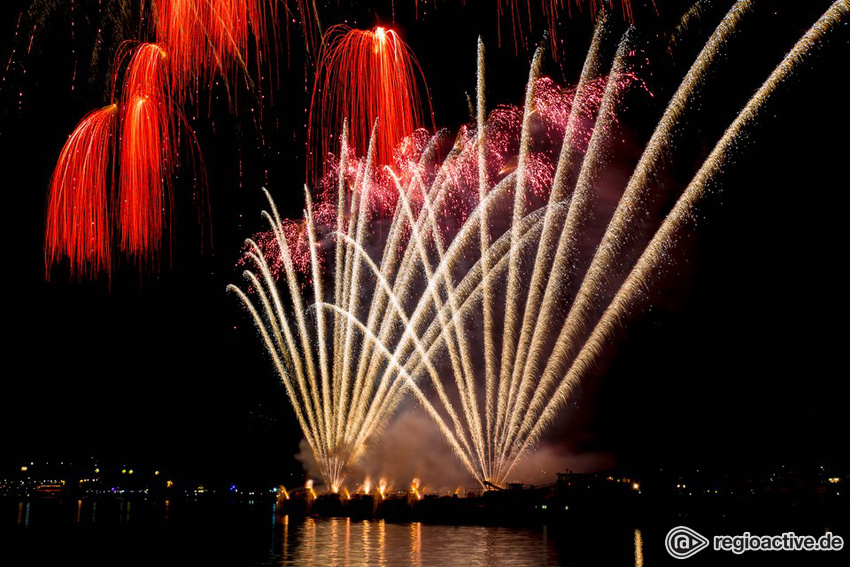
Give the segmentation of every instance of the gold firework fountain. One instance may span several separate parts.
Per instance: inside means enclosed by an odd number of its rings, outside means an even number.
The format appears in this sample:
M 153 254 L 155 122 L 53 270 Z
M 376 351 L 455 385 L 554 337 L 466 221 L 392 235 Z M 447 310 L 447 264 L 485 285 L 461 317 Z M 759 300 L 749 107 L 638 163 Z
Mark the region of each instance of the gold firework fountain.
M 603 46 L 610 35 L 604 18 L 598 24 L 578 84 L 566 100 L 558 147 L 547 155 L 537 137 L 543 117 L 539 51 L 532 64 L 523 108 L 517 115 L 515 144 L 506 143 L 500 115 L 486 112 L 483 45 L 479 45 L 476 122 L 457 136 L 448 154 L 440 154 L 447 135 L 436 134 L 391 167 L 373 166 L 374 142 L 360 159 L 347 148 L 345 127 L 335 183 L 335 214 L 320 220 L 307 190 L 304 226 L 308 262 L 298 271 L 293 261 L 293 246 L 271 198 L 267 217 L 275 243 L 275 258 L 254 241 L 248 241 L 253 268 L 245 272 L 247 288 L 228 287 L 243 300 L 272 359 L 327 485 L 340 490 L 348 467 L 362 457 L 369 441 L 379 434 L 406 397 L 412 396 L 434 421 L 466 469 L 483 486 L 505 483 L 516 464 L 534 447 L 625 320 L 644 305 L 654 278 L 674 260 L 672 253 L 699 200 L 703 198 L 777 88 L 804 62 L 827 34 L 848 18 L 848 0 L 836 1 L 786 55 L 735 118 L 674 204 L 634 255 L 638 226 L 645 226 L 657 174 L 683 129 L 689 108 L 750 9 L 748 0 L 735 3 L 707 42 L 666 107 L 589 259 L 582 263 L 580 255 L 609 160 L 623 86 L 630 80 L 626 59 L 633 46 L 629 32 L 620 41 L 612 60 L 606 64 Z M 371 202 L 390 192 L 396 203 L 389 215 L 381 216 Z M 541 159 L 551 167 L 551 176 L 541 176 Z M 467 199 L 468 209 L 458 205 L 458 194 Z M 281 276 L 271 267 L 279 260 Z M 503 159 L 507 147 L 514 159 Z M 591 107 L 592 128 L 586 128 Z

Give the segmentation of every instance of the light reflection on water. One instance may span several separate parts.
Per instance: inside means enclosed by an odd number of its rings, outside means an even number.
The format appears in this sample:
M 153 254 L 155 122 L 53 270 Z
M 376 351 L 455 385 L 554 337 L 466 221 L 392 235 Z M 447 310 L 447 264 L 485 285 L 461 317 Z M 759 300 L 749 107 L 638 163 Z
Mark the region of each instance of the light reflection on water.
M 18 502 L 17 515 L 17 525 L 27 527 L 29 526 L 30 514 L 30 510 L 31 504 L 28 500 L 26 503 L 22 502 Z
M 155 564 L 159 567 L 197 565 L 211 563 L 244 567 L 333 566 L 370 566 L 453 567 L 504 566 L 508 567 L 568 565 L 574 567 L 609 565 L 644 567 L 658 563 L 651 544 L 648 563 L 644 555 L 646 542 L 662 541 L 659 533 L 622 526 L 613 531 L 597 525 L 514 527 L 463 525 L 441 525 L 416 522 L 402 523 L 344 518 L 304 518 L 276 514 L 271 507 L 220 502 L 194 502 L 99 500 L 0 500 L 0 540 L 5 533 L 15 533 L 6 555 L 26 554 L 34 564 L 53 564 L 77 557 L 91 567 L 101 565 L 115 567 L 114 556 L 127 548 L 139 549 L 141 564 Z M 0 551 L 0 565 L 4 565 L 4 554 Z
M 635 567 L 644 567 L 643 550 L 643 541 L 642 534 L 640 529 L 634 529 L 634 545 Z
M 557 550 L 547 537 L 545 528 L 539 530 L 476 526 L 449 526 L 424 524 L 417 522 L 406 524 L 388 523 L 382 520 L 359 521 L 348 518 L 308 518 L 302 521 L 291 523 L 286 515 L 279 520 L 269 565 L 282 566 L 297 566 L 362 565 L 389 566 L 406 565 L 417 567 L 433 565 L 444 566 L 462 564 L 467 567 L 500 565 L 513 567 L 559 565 Z

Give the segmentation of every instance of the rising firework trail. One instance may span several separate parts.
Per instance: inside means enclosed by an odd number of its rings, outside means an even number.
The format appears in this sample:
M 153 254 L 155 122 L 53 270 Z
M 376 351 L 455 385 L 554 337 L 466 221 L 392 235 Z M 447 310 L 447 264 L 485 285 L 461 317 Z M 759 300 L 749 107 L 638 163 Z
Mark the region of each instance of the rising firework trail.
M 632 228 L 641 214 L 647 214 L 654 186 L 651 181 L 662 164 L 665 149 L 673 146 L 681 132 L 685 111 L 696 96 L 716 61 L 724 52 L 724 46 L 738 30 L 738 24 L 750 9 L 750 2 L 742 1 L 732 7 L 705 45 L 668 104 L 633 173 L 606 232 L 603 237 L 570 310 L 564 328 L 570 331 L 557 342 L 565 349 L 574 348 L 579 337 L 594 316 L 593 311 L 598 306 L 598 297 L 610 297 L 611 291 L 603 288 L 614 279 L 612 272 L 626 261 L 624 254 L 629 244 L 633 243 Z M 538 325 L 533 335 L 531 353 L 524 366 L 522 376 L 540 376 L 541 365 L 559 361 L 560 349 L 551 354 L 544 351 L 542 346 L 547 338 Z M 519 407 L 521 411 L 530 403 L 539 405 L 558 379 L 558 374 L 544 374 L 533 400 L 522 399 Z M 514 416 L 511 427 L 514 432 L 519 425 L 519 416 Z M 564 350 L 562 355 L 567 359 L 575 353 Z M 546 304 L 545 315 L 552 311 L 552 304 Z M 548 362 L 543 360 L 549 354 Z
M 847 1 L 836 2 L 795 47 L 737 118 L 704 164 L 676 207 L 668 216 L 589 338 L 586 329 L 594 327 L 600 305 L 604 306 L 611 296 L 610 286 L 627 264 L 624 255 L 626 244 L 634 242 L 634 230 L 646 216 L 653 172 L 659 167 L 663 150 L 671 148 L 680 132 L 684 110 L 704 82 L 708 71 L 748 10 L 750 2 L 737 2 L 724 19 L 699 56 L 671 101 L 633 175 L 572 304 L 553 348 L 545 349 L 556 327 L 548 319 L 545 324 L 525 322 L 522 333 L 532 332 L 531 356 L 519 376 L 515 370 L 512 380 L 519 378 L 518 401 L 508 392 L 505 412 L 495 417 L 506 427 L 500 435 L 498 428 L 492 441 L 501 452 L 492 462 L 493 480 L 501 483 L 526 450 L 532 447 L 555 417 L 574 387 L 590 369 L 613 336 L 613 329 L 632 312 L 628 307 L 644 297 L 650 278 L 664 261 L 670 262 L 669 248 L 676 242 L 677 234 L 711 179 L 720 172 L 735 143 L 781 81 L 791 74 L 814 46 L 848 14 Z M 555 270 L 544 278 L 532 277 L 530 289 L 564 290 L 556 283 L 561 279 L 560 270 L 571 265 L 575 252 L 562 256 L 562 251 L 583 215 L 573 218 L 582 194 L 595 183 L 588 177 L 597 168 L 597 151 L 592 138 L 568 207 L 569 212 L 555 256 Z M 593 137 L 606 132 L 599 124 L 606 114 L 604 101 Z M 541 253 L 552 255 L 552 250 L 538 249 L 538 260 Z
M 477 427 L 471 436 L 455 434 L 478 420 L 464 421 L 464 415 L 480 415 L 473 395 L 475 367 L 470 341 L 450 341 L 448 348 L 457 391 L 463 393 L 461 412 L 455 409 L 451 391 L 441 382 L 435 335 L 425 333 L 436 321 L 459 337 L 467 333 L 462 322 L 450 314 L 461 309 L 453 282 L 438 273 L 441 263 L 456 265 L 466 253 L 482 250 L 497 275 L 503 271 L 514 233 L 515 246 L 528 246 L 530 232 L 504 233 L 492 247 L 490 231 L 482 237 L 474 192 L 481 192 L 490 206 L 507 205 L 518 175 L 524 175 L 522 199 L 535 199 L 541 182 L 526 164 L 543 158 L 530 139 L 531 110 L 525 113 L 501 107 L 485 121 L 483 110 L 478 121 L 488 136 L 478 139 L 474 132 L 459 136 L 445 160 L 438 149 L 448 140 L 441 134 L 419 144 L 407 139 L 403 144 L 419 147 L 396 169 L 375 164 L 376 127 L 365 159 L 351 159 L 344 134 L 336 188 L 336 219 L 318 211 L 308 193 L 305 225 L 284 222 L 276 213 L 267 214 L 274 236 L 272 246 L 249 241 L 247 257 L 255 268 L 247 273 L 249 293 L 231 287 L 246 303 L 281 376 L 328 485 L 340 487 L 346 467 L 361 455 L 369 439 L 379 432 L 413 383 L 401 362 L 408 358 L 412 368 L 426 373 L 441 402 L 441 410 L 431 405 L 420 389 L 413 390 L 468 468 L 487 458 L 479 449 L 485 445 L 485 429 Z M 548 82 L 539 82 L 535 72 L 527 98 L 552 96 L 556 89 Z M 394 191 L 398 198 L 389 218 L 382 217 L 381 201 L 372 195 Z M 305 278 L 312 285 L 313 317 L 302 315 L 307 304 L 300 287 Z M 306 240 L 308 262 L 297 269 L 293 254 Z M 604 83 L 586 89 L 589 99 L 600 101 Z M 524 144 L 523 160 L 511 167 L 510 154 Z M 320 254 L 328 241 L 335 241 L 334 254 Z M 485 181 L 483 190 L 476 174 L 482 170 L 495 187 Z M 333 231 L 320 239 L 324 244 L 318 248 L 317 228 Z M 276 265 L 285 284 L 283 291 L 276 288 Z M 382 250 L 374 260 L 366 250 L 377 246 Z M 464 242 L 445 248 L 454 235 Z M 333 294 L 325 290 L 325 278 L 333 284 Z M 520 215 L 519 227 L 533 227 Z M 430 350 L 419 337 L 430 336 Z M 541 108 L 540 121 L 550 119 Z M 465 456 L 476 450 L 474 461 Z M 452 423 L 443 423 L 443 411 Z M 577 104 L 577 114 L 587 109 Z M 333 276 L 321 272 L 324 265 Z M 286 291 L 291 299 L 284 306 Z M 324 196 L 324 205 L 334 197 Z
M 694 100 L 749 12 L 750 2 L 738 1 L 717 27 L 667 105 L 614 210 L 602 219 L 600 233 L 591 231 L 591 219 L 603 215 L 596 203 L 611 156 L 624 94 L 636 83 L 628 61 L 635 44 L 631 33 L 624 34 L 611 61 L 606 63 L 601 46 L 607 41 L 606 20 L 600 20 L 577 86 L 564 98 L 568 111 L 547 114 L 545 101 L 552 99 L 551 86 L 540 77 L 539 54 L 534 57 L 522 109 L 497 108 L 486 118 L 484 51 L 480 45 L 475 125 L 461 130 L 446 153 L 444 133 L 431 137 L 404 165 L 382 166 L 375 162 L 378 126 L 373 126 L 366 158 L 353 157 L 344 131 L 334 191 L 321 199 L 336 203 L 336 219 L 319 222 L 309 190 L 304 220 L 310 265 L 298 272 L 289 254 L 293 236 L 275 211 L 267 215 L 285 269 L 278 279 L 263 248 L 249 241 L 253 269 L 246 272 L 248 291 L 229 286 L 245 303 L 274 362 L 327 484 L 340 488 L 348 468 L 383 429 L 406 396 L 411 395 L 431 417 L 464 466 L 482 486 L 505 483 L 519 460 L 538 442 L 572 392 L 614 338 L 615 332 L 641 305 L 656 274 L 670 261 L 684 225 L 773 93 L 850 12 L 847 0 L 840 0 L 815 23 L 739 113 L 673 207 L 659 216 L 663 221 L 645 245 L 638 241 L 649 217 L 654 217 L 655 177 L 685 129 L 686 114 L 697 111 Z M 387 213 L 372 198 L 392 188 L 398 196 L 395 207 Z M 592 257 L 581 259 L 581 242 L 590 237 L 595 239 Z
M 711 185 L 733 157 L 741 140 L 763 112 L 772 94 L 797 71 L 813 52 L 819 47 L 826 36 L 840 25 L 845 25 L 850 12 L 850 1 L 837 0 L 815 23 L 795 45 L 751 98 L 733 122 L 726 130 L 647 246 L 599 320 L 585 344 L 571 363 L 564 377 L 562 369 L 555 370 L 556 374 L 563 376 L 551 396 L 540 405 L 537 420 L 524 419 L 519 435 L 523 442 L 514 453 L 514 464 L 538 440 L 581 378 L 594 364 L 619 327 L 646 300 L 646 291 L 651 285 L 653 277 L 665 266 L 673 261 L 671 254 L 681 238 L 678 232 L 692 221 L 696 205 L 710 190 Z M 745 2 L 739 2 L 733 10 L 740 7 Z

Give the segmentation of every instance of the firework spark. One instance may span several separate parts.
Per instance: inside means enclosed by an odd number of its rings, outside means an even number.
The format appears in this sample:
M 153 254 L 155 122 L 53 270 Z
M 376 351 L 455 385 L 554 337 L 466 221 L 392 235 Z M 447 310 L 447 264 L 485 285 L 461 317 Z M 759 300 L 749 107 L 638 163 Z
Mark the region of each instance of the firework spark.
M 119 171 L 115 215 L 120 250 L 136 259 L 141 266 L 150 266 L 161 252 L 163 236 L 168 233 L 172 211 L 172 181 L 179 157 L 180 124 L 185 122 L 179 105 L 218 75 L 229 80 L 238 69 L 247 70 L 246 59 L 252 36 L 256 42 L 257 73 L 261 76 L 277 43 L 277 3 L 267 0 L 160 0 L 153 2 L 152 33 L 158 43 L 123 42 L 116 53 L 111 84 L 112 99 L 121 84 L 119 102 L 89 115 L 80 123 L 63 150 L 51 183 L 45 239 L 45 259 L 47 271 L 63 256 L 70 257 L 72 275 L 92 275 L 111 266 L 111 232 L 107 224 L 109 186 L 112 179 L 110 167 L 114 163 Z M 201 161 L 193 146 L 189 148 L 194 160 L 196 183 L 206 178 Z M 131 20 L 135 11 L 122 1 L 116 10 L 123 14 L 121 21 Z M 32 8 L 43 19 L 54 6 L 41 2 Z M 114 155 L 116 134 L 121 143 L 115 160 Z M 190 128 L 185 129 L 188 137 L 194 142 Z
M 379 26 L 372 30 L 352 29 L 342 24 L 329 28 L 324 37 L 319 57 L 318 73 L 314 84 L 309 117 L 308 146 L 313 151 L 315 164 L 323 164 L 328 153 L 338 153 L 338 148 L 333 143 L 344 122 L 348 122 L 351 145 L 362 150 L 369 144 L 372 127 L 378 119 L 381 123 L 374 148 L 376 165 L 392 164 L 395 149 L 401 140 L 429 122 L 428 113 L 423 113 L 419 90 L 421 72 L 414 56 L 396 31 Z
M 848 17 L 848 1 L 837 1 L 795 46 L 732 123 L 652 237 L 638 259 L 624 252 L 647 215 L 653 175 L 678 136 L 688 109 L 751 4 L 743 0 L 734 5 L 705 46 L 673 96 L 623 192 L 616 210 L 606 220 L 587 267 L 580 257 L 579 242 L 590 235 L 590 222 L 615 140 L 624 84 L 632 84 L 628 61 L 634 38 L 625 34 L 609 67 L 603 60 L 599 44 L 606 40 L 605 21 L 600 21 L 568 113 L 542 113 L 541 104 L 547 98 L 535 55 L 521 111 L 495 110 L 485 119 L 483 50 L 480 46 L 476 126 L 462 129 L 446 156 L 439 151 L 444 138 L 434 135 L 405 173 L 391 172 L 398 203 L 387 217 L 369 203 L 382 182 L 376 162 L 377 136 L 373 128 L 366 157 L 352 161 L 343 131 L 334 226 L 320 226 L 308 191 L 305 219 L 310 273 L 297 273 L 282 222 L 273 206 L 269 219 L 285 269 L 280 287 L 262 250 L 249 242 L 254 269 L 245 272 L 253 296 L 229 285 L 246 305 L 273 360 L 328 486 L 342 487 L 347 468 L 385 426 L 406 395 L 412 395 L 433 420 L 466 469 L 484 486 L 504 483 L 519 460 L 535 445 L 578 383 L 612 341 L 616 330 L 646 298 L 652 279 L 667 263 L 693 210 L 770 97 L 826 35 Z M 536 159 L 552 163 L 551 173 L 544 176 L 546 191 L 533 191 Z M 540 122 L 556 121 L 561 143 L 542 142 Z M 592 108 L 592 129 L 581 130 L 587 108 Z M 301 283 L 308 276 L 313 297 L 307 297 Z
M 543 16 L 549 39 L 549 46 L 554 57 L 558 59 L 560 43 L 559 25 L 565 5 L 567 16 L 571 16 L 573 8 L 580 12 L 586 9 L 592 18 L 599 14 L 604 18 L 609 11 L 614 11 L 615 0 L 539 0 L 539 6 Z M 531 1 L 526 2 L 525 10 L 522 9 L 522 2 L 515 0 L 498 0 L 497 8 L 500 19 L 506 14 L 510 17 L 512 32 L 512 40 L 517 51 L 522 47 L 527 49 L 526 29 L 533 34 L 534 20 Z M 632 22 L 634 17 L 630 0 L 619 0 L 620 10 L 624 20 Z M 499 40 L 501 44 L 501 26 L 499 32 Z
M 211 85 L 216 76 L 232 78 L 235 71 L 241 69 L 247 71 L 248 66 L 247 59 L 252 38 L 256 39 L 257 47 L 255 51 L 257 72 L 260 76 L 271 60 L 271 49 L 277 44 L 277 3 L 266 0 L 158 0 L 155 5 L 155 35 L 168 52 L 174 91 L 183 95 L 196 92 L 203 86 Z M 271 40 L 266 30 L 271 30 Z
M 172 170 L 176 157 L 176 130 L 174 126 L 174 109 L 171 104 L 165 51 L 159 45 L 147 43 L 136 48 L 128 66 L 122 96 L 123 115 L 121 129 L 120 170 L 118 197 L 118 228 L 122 251 L 142 260 L 149 261 L 157 257 L 160 249 L 163 232 L 167 230 L 172 198 L 171 191 Z
M 118 120 L 118 108 L 115 103 L 88 114 L 82 119 L 68 139 L 61 152 L 49 186 L 45 238 L 45 268 L 48 279 L 52 268 L 65 256 L 70 260 L 70 273 L 72 277 L 93 277 L 103 272 L 109 272 L 111 267 L 111 232 L 109 222 L 108 203 Z

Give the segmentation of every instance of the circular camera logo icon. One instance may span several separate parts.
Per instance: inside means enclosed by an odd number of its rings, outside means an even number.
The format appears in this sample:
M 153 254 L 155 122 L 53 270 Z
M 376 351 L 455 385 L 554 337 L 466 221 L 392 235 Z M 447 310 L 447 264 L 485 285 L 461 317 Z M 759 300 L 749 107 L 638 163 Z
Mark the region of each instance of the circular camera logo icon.
M 665 546 L 669 554 L 676 559 L 685 559 L 694 555 L 709 545 L 709 540 L 697 532 L 685 526 L 679 526 L 670 530 L 665 539 Z

